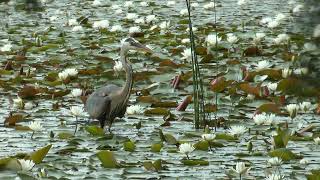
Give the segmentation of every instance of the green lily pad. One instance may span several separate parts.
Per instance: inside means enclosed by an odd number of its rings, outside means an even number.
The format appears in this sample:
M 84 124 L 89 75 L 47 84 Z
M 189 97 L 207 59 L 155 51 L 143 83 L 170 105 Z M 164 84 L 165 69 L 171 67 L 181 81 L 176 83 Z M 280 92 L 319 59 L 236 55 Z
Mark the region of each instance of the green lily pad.
M 163 145 L 159 143 L 155 143 L 157 144 L 152 144 L 151 148 L 151 152 L 160 152 L 162 148 Z
M 143 163 L 144 168 L 149 171 L 160 171 L 162 168 L 162 161 L 163 160 L 159 159 L 153 162 L 153 163 L 149 161 Z
M 288 149 L 284 148 L 280 148 L 269 152 L 268 155 L 272 157 L 276 157 L 280 158 L 285 161 L 288 161 L 294 159 L 299 159 L 302 157 L 298 155 L 293 153 L 293 152 Z
M 106 150 L 104 150 L 99 152 L 98 151 L 97 156 L 101 162 L 103 167 L 108 168 L 119 168 L 120 166 L 120 165 L 117 161 L 113 153 L 113 152 Z
M 134 142 L 130 140 L 131 141 L 127 141 L 123 143 L 123 146 L 125 151 L 133 152 L 135 150 L 136 146 Z
M 289 141 L 291 135 L 291 131 L 288 129 L 283 129 L 285 130 L 278 129 L 277 131 L 277 135 L 273 137 L 274 141 L 275 149 L 282 148 L 286 148 L 287 145 Z
M 58 138 L 61 139 L 68 139 L 74 136 L 73 134 L 66 132 L 62 132 L 58 134 Z
M 195 165 L 205 166 L 209 165 L 209 162 L 205 160 L 198 159 L 192 160 L 184 159 L 180 161 L 185 165 L 190 166 L 197 166 Z
M 88 133 L 94 136 L 104 136 L 104 134 L 105 134 L 103 129 L 97 126 L 86 126 L 85 129 Z
M 34 163 L 37 164 L 41 163 L 51 148 L 52 146 L 52 144 L 48 145 L 32 153 L 31 152 L 30 159 L 33 160 Z
M 169 144 L 174 145 L 176 145 L 178 142 L 174 136 L 170 134 L 164 134 L 165 141 Z
M 216 134 L 215 140 L 216 139 L 220 139 L 229 141 L 236 140 L 237 140 L 237 138 L 231 135 L 222 133 L 220 134 Z

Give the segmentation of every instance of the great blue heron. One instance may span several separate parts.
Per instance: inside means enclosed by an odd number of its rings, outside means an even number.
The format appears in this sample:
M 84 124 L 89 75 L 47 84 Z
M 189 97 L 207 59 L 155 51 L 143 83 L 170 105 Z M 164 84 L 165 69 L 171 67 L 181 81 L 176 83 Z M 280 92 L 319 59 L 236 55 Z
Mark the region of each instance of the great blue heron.
M 86 102 L 86 109 L 89 114 L 91 118 L 99 120 L 101 128 L 105 129 L 106 122 L 108 123 L 108 127 L 109 133 L 111 130 L 111 126 L 113 122 L 116 117 L 122 118 L 126 111 L 128 101 L 130 96 L 130 92 L 132 88 L 133 80 L 133 76 L 132 67 L 130 61 L 126 58 L 128 50 L 136 50 L 148 52 L 151 52 L 151 50 L 134 39 L 130 37 L 122 40 L 121 42 L 120 59 L 124 67 L 126 74 L 126 81 L 124 87 L 118 87 L 117 85 L 111 84 L 101 87 L 95 90 L 88 98 Z

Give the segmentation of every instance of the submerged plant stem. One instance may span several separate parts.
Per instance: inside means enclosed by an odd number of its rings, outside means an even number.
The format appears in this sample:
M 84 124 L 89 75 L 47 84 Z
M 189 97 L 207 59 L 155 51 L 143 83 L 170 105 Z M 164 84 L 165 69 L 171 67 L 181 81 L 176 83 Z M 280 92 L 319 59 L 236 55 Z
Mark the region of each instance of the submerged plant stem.
M 78 121 L 78 117 L 76 115 L 75 119 L 76 117 L 76 124 L 74 134 L 75 135 L 77 131 Z
M 31 137 L 32 140 L 35 133 L 35 131 L 33 131 Z

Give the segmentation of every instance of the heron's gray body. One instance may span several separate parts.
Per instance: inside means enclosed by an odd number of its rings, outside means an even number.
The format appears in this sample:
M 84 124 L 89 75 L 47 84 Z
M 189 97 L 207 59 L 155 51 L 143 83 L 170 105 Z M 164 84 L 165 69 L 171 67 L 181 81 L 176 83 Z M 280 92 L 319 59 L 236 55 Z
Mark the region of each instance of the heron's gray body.
M 123 41 L 120 53 L 120 58 L 125 70 L 126 74 L 126 83 L 122 88 L 112 84 L 101 87 L 95 90 L 88 98 L 86 102 L 86 109 L 89 114 L 91 118 L 98 119 L 102 128 L 104 128 L 107 121 L 109 127 L 109 131 L 112 124 L 115 118 L 118 117 L 120 118 L 123 117 L 126 111 L 127 105 L 131 92 L 133 81 L 133 74 L 131 65 L 128 61 L 126 57 L 126 53 L 131 49 L 140 49 L 149 50 L 138 42 L 132 38 L 128 38 Z

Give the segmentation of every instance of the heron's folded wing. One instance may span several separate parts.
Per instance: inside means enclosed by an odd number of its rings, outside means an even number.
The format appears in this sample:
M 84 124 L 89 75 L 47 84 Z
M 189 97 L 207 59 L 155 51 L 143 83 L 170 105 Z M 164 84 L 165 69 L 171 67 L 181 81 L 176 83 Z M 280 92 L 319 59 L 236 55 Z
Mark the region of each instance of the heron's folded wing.
M 105 116 L 109 114 L 110 110 L 111 102 L 111 98 L 108 96 L 101 96 L 97 94 L 91 94 L 87 100 L 86 105 L 86 109 L 92 118 L 97 119 L 105 118 Z

